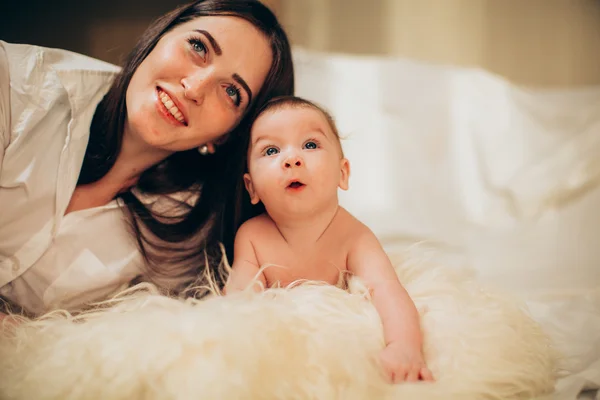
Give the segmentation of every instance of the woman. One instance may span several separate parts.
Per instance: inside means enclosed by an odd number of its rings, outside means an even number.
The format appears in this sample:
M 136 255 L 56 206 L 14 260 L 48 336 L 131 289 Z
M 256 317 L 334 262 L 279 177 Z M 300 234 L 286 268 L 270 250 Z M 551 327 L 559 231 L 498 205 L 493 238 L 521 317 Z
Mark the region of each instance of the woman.
M 111 65 L 66 51 L 0 42 L 0 295 L 29 313 L 38 314 L 56 307 L 74 309 L 104 297 L 140 277 L 154 281 L 162 288 L 178 292 L 203 273 L 206 255 L 216 254 L 220 242 L 229 250 L 233 235 L 244 216 L 240 208 L 242 175 L 249 127 L 255 109 L 274 96 L 293 93 L 293 71 L 289 41 L 272 12 L 256 0 L 199 0 L 161 17 L 144 33 L 120 72 Z

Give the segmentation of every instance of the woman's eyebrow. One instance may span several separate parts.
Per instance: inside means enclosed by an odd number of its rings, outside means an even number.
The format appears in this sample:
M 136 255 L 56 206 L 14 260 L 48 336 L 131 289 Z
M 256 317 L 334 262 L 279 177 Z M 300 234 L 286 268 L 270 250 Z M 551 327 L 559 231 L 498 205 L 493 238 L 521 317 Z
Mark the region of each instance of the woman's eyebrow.
M 209 32 L 205 30 L 199 29 L 194 30 L 204 36 L 205 36 L 210 43 L 213 48 L 216 55 L 221 57 L 222 53 L 222 50 L 220 46 L 213 36 Z M 246 92 L 248 97 L 248 106 L 252 101 L 252 92 L 244 79 L 238 74 L 234 73 L 232 76 L 233 79 L 241 85 Z
M 252 100 L 252 92 L 251 90 L 243 78 L 236 73 L 234 73 L 232 77 L 235 80 L 240 84 L 247 93 L 248 97 L 248 105 L 251 104 Z
M 208 31 L 200 29 L 195 29 L 195 31 L 205 36 L 210 43 L 214 50 L 215 54 L 219 56 L 222 55 L 222 49 L 214 38 Z

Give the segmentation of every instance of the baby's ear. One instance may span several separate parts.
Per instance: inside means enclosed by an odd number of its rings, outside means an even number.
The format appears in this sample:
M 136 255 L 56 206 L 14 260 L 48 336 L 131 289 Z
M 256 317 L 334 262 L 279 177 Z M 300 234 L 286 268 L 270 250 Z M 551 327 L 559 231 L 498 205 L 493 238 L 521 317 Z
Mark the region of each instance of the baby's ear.
M 349 186 L 350 165 L 348 160 L 346 158 L 342 158 L 340 161 L 340 173 L 341 171 L 340 178 L 339 187 L 343 190 L 348 190 Z
M 245 186 L 249 194 L 251 200 L 251 204 L 255 205 L 259 203 L 260 200 L 254 189 L 254 188 L 251 177 L 248 173 L 245 173 L 243 177 Z

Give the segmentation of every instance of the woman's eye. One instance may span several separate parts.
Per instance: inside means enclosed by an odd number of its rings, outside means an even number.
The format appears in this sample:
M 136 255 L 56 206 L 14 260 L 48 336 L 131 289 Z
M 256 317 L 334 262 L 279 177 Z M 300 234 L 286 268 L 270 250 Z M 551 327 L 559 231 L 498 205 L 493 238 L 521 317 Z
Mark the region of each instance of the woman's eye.
M 279 152 L 277 148 L 273 147 L 266 148 L 265 155 L 270 156 L 271 156 L 278 153 Z
M 235 106 L 239 106 L 241 102 L 241 98 L 239 88 L 238 90 L 235 86 L 231 85 L 226 88 L 226 94 L 232 99 L 233 103 Z
M 188 40 L 188 41 L 195 52 L 199 53 L 200 56 L 204 58 L 206 55 L 206 50 L 207 52 L 206 46 L 201 42 L 203 41 L 193 38 L 192 38 Z
M 310 142 L 305 143 L 304 147 L 307 149 L 316 149 L 318 147 L 316 143 L 312 141 L 308 141 Z

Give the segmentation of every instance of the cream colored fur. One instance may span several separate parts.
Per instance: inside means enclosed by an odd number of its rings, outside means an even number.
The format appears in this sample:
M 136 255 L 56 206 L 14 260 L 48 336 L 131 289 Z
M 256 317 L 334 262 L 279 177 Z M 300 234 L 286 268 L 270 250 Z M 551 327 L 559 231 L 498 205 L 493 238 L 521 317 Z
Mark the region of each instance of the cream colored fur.
M 308 283 L 291 289 L 272 289 L 261 294 L 241 293 L 224 297 L 213 296 L 201 301 L 184 301 L 159 296 L 150 286 L 128 293 L 108 307 L 75 317 L 65 313 L 54 313 L 5 331 L 0 341 L 0 398 L 5 400 L 134 399 L 162 400 L 173 399 L 419 399 L 530 399 L 553 390 L 556 358 L 548 339 L 517 303 L 507 297 L 485 291 L 464 271 L 413 261 L 396 264 L 398 273 L 421 313 L 425 339 L 426 360 L 438 381 L 434 383 L 388 385 L 383 380 L 376 365 L 377 355 L 383 344 L 380 321 L 360 282 L 351 281 L 351 294 L 334 287 Z

